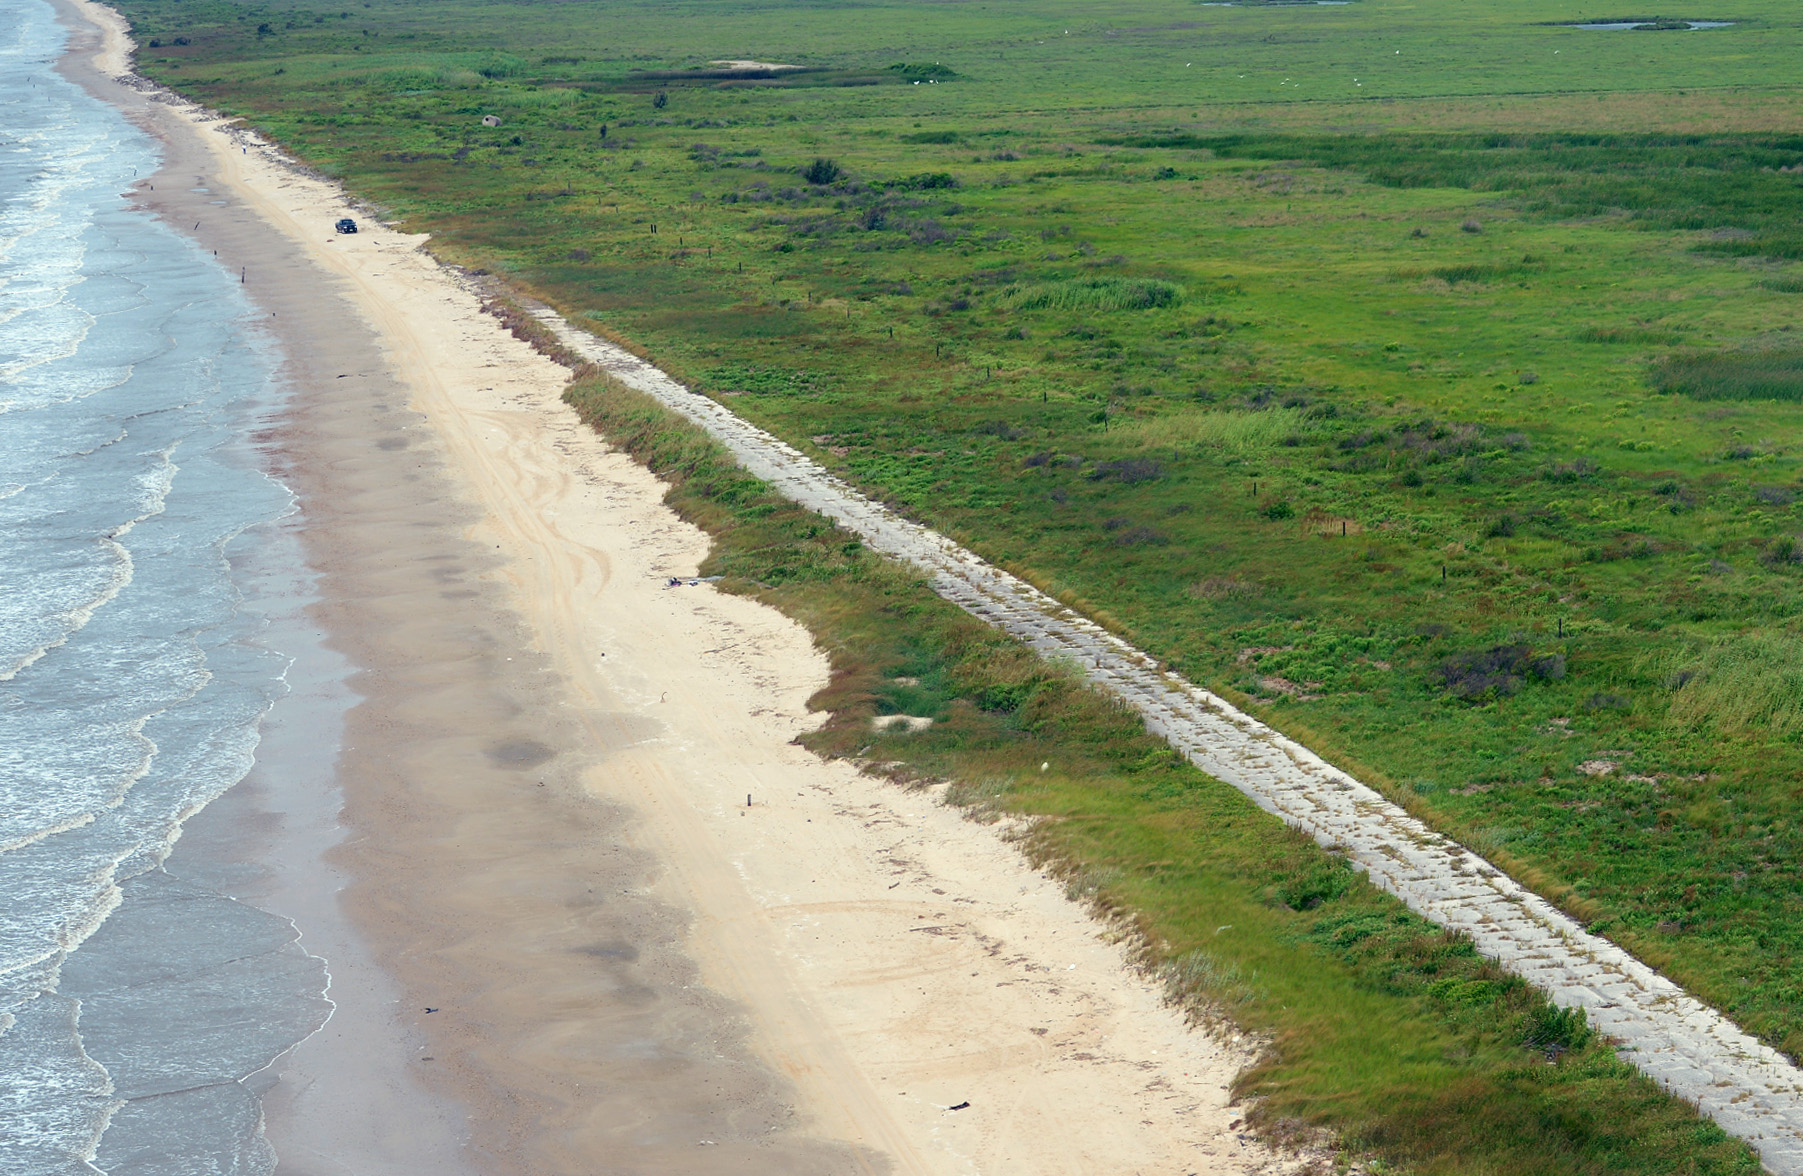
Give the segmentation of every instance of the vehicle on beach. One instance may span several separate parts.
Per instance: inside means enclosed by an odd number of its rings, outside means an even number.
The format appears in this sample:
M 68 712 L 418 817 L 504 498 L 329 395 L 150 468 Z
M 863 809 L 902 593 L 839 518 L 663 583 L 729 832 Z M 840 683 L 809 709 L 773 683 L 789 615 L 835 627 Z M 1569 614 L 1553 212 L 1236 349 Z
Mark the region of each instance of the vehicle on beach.
M 354 219 L 346 217 L 338 220 L 335 225 L 336 231 L 341 234 L 355 234 L 359 231 Z

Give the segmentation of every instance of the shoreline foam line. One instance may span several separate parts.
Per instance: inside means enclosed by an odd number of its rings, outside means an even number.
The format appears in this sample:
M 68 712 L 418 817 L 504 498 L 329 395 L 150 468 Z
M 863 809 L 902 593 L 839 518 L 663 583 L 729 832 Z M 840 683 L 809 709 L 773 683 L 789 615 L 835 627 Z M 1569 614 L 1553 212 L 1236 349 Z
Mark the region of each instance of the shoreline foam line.
M 1090 682 L 1122 698 L 1197 768 L 1241 790 L 1257 804 L 1335 851 L 1426 919 L 1469 936 L 1480 952 L 1547 993 L 1555 1005 L 1584 1009 L 1591 1025 L 1614 1043 L 1620 1056 L 1750 1145 L 1776 1176 L 1803 1176 L 1803 1070 L 1610 941 L 1593 935 L 1546 900 L 1311 751 L 1185 679 L 1089 619 L 928 528 L 901 518 L 791 446 L 621 348 L 575 328 L 555 312 L 541 308 L 533 312 L 578 355 L 705 429 L 747 469 L 782 494 L 861 536 L 870 547 L 928 572 L 935 592 L 1047 656 L 1073 659 Z

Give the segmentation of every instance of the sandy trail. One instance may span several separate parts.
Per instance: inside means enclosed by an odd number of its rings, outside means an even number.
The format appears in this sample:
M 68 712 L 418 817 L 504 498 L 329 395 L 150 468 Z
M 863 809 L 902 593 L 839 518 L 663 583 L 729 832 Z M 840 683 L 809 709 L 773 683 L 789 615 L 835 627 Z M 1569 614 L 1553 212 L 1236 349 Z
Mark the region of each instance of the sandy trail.
M 1082 913 L 988 827 L 794 746 L 828 666 L 804 630 L 766 607 L 702 587 L 665 588 L 667 576 L 694 573 L 708 540 L 662 506 L 662 485 L 579 424 L 559 399 L 565 375 L 479 313 L 478 300 L 403 235 L 369 223 L 353 238 L 329 230 L 349 209 L 338 191 L 293 170 L 268 148 L 181 104 L 147 102 L 141 86 L 119 102 L 175 143 L 197 186 L 229 198 L 215 211 L 193 195 L 143 194 L 184 223 L 193 211 L 288 342 L 298 399 L 288 445 L 326 600 L 316 615 L 361 670 L 340 766 L 350 837 L 337 859 L 356 878 L 344 901 L 406 996 L 391 1016 L 417 1048 L 410 1074 L 465 1104 L 476 1167 L 497 1172 L 1229 1173 L 1279 1166 L 1236 1132 L 1225 1092 L 1244 1051 L 1188 1031 Z M 319 1124 L 357 1119 L 356 1092 L 323 1089 L 324 1064 L 301 1050 L 270 1096 L 275 1143 L 316 1143 Z M 284 1173 L 359 1171 L 350 1132 L 338 1150 L 285 1151 Z M 108 34 L 109 74 L 128 60 L 116 15 L 76 0 Z

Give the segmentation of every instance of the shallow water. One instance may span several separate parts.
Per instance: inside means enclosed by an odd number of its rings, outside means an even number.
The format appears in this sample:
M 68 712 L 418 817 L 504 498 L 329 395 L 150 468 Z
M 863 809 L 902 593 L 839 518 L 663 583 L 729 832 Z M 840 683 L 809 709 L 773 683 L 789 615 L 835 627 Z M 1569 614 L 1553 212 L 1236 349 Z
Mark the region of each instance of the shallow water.
M 1641 28 L 1646 22 L 1595 22 L 1578 24 L 1567 26 L 1580 29 L 1596 31 L 1629 31 Z M 1731 27 L 1736 22 L 1693 20 L 1687 22 L 1690 30 L 1698 30 Z
M 258 646 L 265 621 L 232 572 L 261 527 L 291 510 L 291 495 L 259 469 L 247 433 L 278 404 L 277 357 L 232 275 L 121 195 L 158 163 L 153 142 L 51 69 L 65 36 L 43 0 L 0 0 L 0 633 L 0 1171 L 12 1176 L 72 1173 L 263 1173 L 272 1167 L 255 1100 L 238 1081 L 318 1026 L 326 1014 L 324 962 L 301 950 L 291 923 L 161 871 L 183 821 L 242 778 L 252 762 L 261 718 L 283 692 L 287 660 Z

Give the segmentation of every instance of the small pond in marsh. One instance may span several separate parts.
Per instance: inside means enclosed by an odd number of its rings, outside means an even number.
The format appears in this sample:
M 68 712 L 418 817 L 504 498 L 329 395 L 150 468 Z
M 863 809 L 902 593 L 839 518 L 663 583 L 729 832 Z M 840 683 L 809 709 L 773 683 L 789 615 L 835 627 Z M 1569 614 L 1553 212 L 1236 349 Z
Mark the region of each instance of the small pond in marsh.
M 1731 27 L 1737 22 L 1664 18 L 1651 18 L 1573 23 L 1563 26 L 1594 31 L 1690 31 Z

